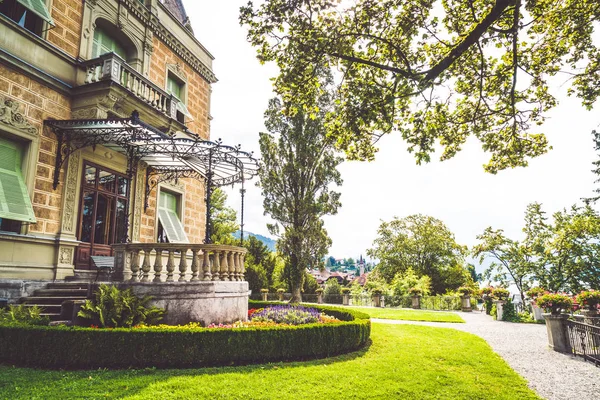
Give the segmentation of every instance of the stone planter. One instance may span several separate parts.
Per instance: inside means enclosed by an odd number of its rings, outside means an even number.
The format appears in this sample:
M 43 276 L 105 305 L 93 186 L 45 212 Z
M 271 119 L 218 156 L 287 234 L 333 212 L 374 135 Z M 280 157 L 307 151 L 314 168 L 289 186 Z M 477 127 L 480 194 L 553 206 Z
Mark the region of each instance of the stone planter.
M 472 310 L 470 298 L 471 297 L 467 295 L 461 297 L 461 301 L 462 311 L 465 312 L 471 312 Z
M 343 305 L 349 305 L 350 303 L 350 295 L 348 294 L 343 294 Z
M 534 302 L 536 301 L 533 301 L 530 303 L 532 308 L 533 314 L 535 321 L 540 321 L 544 320 L 542 309 Z
M 372 296 L 372 302 L 374 307 L 381 307 L 382 299 L 382 295 L 378 295 L 376 294 Z
M 498 321 L 502 321 L 503 315 L 503 309 L 504 301 L 498 300 L 499 301 L 495 301 L 496 307 L 496 318 Z
M 412 302 L 411 307 L 414 309 L 419 309 L 421 308 L 420 304 L 420 300 L 421 296 L 412 296 Z
M 569 318 L 569 314 L 551 314 L 547 313 L 542 315 L 546 322 L 549 345 L 553 350 L 564 353 L 572 353 L 565 321 Z
M 276 293 L 278 294 L 278 299 L 281 303 L 284 299 L 284 294 L 285 293 L 281 292 Z
M 268 293 L 261 292 L 262 301 L 266 301 L 264 302 L 268 301 Z

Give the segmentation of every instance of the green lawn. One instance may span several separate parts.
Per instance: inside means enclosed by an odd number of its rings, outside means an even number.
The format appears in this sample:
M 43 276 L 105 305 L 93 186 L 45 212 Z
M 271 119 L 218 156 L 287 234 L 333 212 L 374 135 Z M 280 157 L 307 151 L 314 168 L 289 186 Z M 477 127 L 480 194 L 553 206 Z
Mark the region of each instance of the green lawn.
M 352 354 L 317 361 L 258 365 L 253 366 L 180 370 L 137 370 L 109 371 L 101 370 L 72 372 L 64 371 L 46 371 L 6 367 L 0 367 L 0 399 L 88 399 L 111 398 L 134 399 L 296 399 L 300 398 L 343 399 L 487 399 L 539 399 L 526 385 L 525 381 L 511 369 L 482 339 L 470 334 L 450 329 L 408 325 L 390 325 L 373 323 L 372 343 L 368 348 Z
M 428 311 L 407 309 L 381 308 L 365 307 L 349 307 L 349 308 L 369 314 L 371 318 L 417 321 L 440 322 L 465 323 L 465 321 L 456 313 L 432 311 Z

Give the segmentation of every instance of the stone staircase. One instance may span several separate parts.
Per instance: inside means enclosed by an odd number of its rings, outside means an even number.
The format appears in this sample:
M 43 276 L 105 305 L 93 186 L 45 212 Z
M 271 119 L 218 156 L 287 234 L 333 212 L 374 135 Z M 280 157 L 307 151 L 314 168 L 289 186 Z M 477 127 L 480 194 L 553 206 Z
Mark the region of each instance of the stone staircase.
M 33 296 L 20 298 L 20 303 L 27 307 L 39 306 L 43 309 L 42 314 L 49 317 L 51 321 L 56 321 L 61 319 L 61 306 L 64 301 L 71 300 L 86 300 L 88 292 L 88 282 L 56 282 L 50 283 L 43 289 L 39 289 L 35 291 Z

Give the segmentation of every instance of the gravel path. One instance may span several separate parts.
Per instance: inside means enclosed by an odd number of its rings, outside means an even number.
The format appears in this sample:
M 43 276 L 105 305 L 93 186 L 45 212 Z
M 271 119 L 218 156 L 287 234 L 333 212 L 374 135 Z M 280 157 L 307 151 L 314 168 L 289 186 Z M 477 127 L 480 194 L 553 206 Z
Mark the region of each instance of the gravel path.
M 545 325 L 512 323 L 495 321 L 489 316 L 478 312 L 460 314 L 467 324 L 424 322 L 372 319 L 373 322 L 399 324 L 414 324 L 438 327 L 447 327 L 472 333 L 485 339 L 493 349 L 497 353 L 517 372 L 529 382 L 529 387 L 536 391 L 539 395 L 549 400 L 600 400 L 600 368 L 591 363 L 578 358 L 553 351 L 548 346 L 546 329 Z

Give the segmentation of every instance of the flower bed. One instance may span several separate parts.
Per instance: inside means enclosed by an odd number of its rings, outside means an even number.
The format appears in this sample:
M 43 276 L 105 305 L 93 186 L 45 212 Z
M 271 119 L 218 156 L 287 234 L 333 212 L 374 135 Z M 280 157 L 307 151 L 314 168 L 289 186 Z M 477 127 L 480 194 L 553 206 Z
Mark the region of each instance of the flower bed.
M 272 325 L 267 322 L 255 321 L 260 326 L 208 328 L 202 328 L 195 324 L 175 327 L 162 325 L 127 328 L 103 329 L 20 325 L 0 326 L 0 361 L 5 364 L 36 367 L 70 369 L 147 367 L 178 368 L 257 363 L 320 358 L 357 350 L 366 344 L 370 335 L 370 323 L 368 315 L 358 312 L 327 307 L 312 307 L 340 321 L 329 323 L 310 323 L 302 325 Z M 250 308 L 263 308 L 273 304 L 252 302 Z

